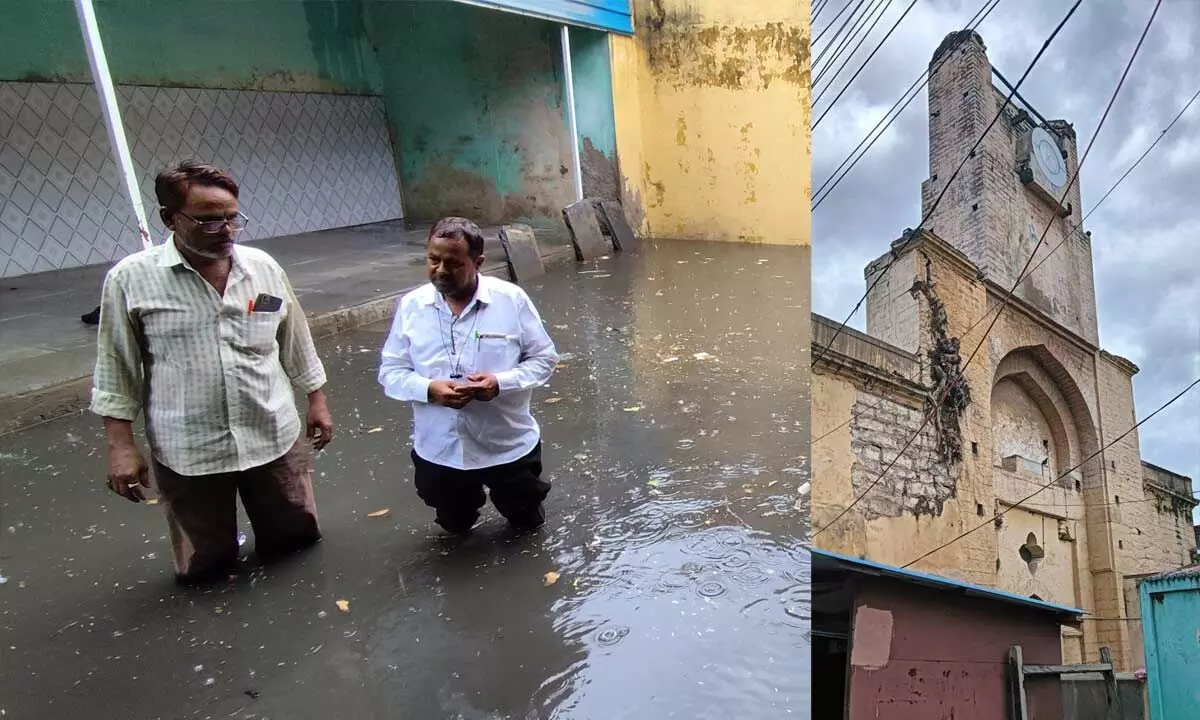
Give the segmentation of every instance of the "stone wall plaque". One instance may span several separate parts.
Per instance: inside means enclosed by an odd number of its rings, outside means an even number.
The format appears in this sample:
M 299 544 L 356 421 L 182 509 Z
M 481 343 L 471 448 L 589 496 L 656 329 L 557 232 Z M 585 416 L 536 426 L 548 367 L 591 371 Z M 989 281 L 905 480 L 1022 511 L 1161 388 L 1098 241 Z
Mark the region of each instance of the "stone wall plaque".
M 639 249 L 640 243 L 629 223 L 620 203 L 612 200 L 605 200 L 600 203 L 600 207 L 608 226 L 611 230 L 614 248 L 618 252 L 630 253 L 635 252 Z
M 602 233 L 592 201 L 585 199 L 572 204 L 563 209 L 563 215 L 574 246 L 577 261 L 582 262 L 590 261 L 611 254 L 612 246 Z
M 518 284 L 543 274 L 545 270 L 534 231 L 530 226 L 522 224 L 502 225 L 499 235 L 507 260 L 511 281 Z

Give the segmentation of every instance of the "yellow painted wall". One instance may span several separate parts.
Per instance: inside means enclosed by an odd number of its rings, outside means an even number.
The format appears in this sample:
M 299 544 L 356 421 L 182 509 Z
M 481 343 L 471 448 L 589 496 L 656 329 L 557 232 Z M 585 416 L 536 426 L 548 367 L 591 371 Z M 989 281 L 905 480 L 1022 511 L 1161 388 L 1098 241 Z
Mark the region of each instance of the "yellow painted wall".
M 811 239 L 811 180 L 810 3 L 806 0 L 758 0 L 752 3 L 721 0 L 634 0 L 635 37 L 611 37 L 618 156 L 625 204 L 631 219 L 648 237 L 730 241 L 809 246 Z

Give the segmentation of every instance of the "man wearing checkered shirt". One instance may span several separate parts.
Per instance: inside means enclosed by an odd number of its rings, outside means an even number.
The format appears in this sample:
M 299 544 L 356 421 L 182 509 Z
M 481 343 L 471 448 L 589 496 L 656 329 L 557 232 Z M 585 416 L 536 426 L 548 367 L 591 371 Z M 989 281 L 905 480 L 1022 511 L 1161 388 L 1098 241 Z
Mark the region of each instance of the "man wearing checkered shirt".
M 104 285 L 91 410 L 103 417 L 108 447 L 108 487 L 133 502 L 144 501 L 150 470 L 134 438 L 133 423 L 143 410 L 155 479 L 167 513 L 176 576 L 183 582 L 213 579 L 235 568 L 239 552 L 236 505 L 239 494 L 250 519 L 259 556 L 268 559 L 312 544 L 320 538 L 311 480 L 311 446 L 319 450 L 332 439 L 332 423 L 323 391 L 326 377 L 302 311 L 283 269 L 263 251 L 234 243 L 247 218 L 239 212 L 238 185 L 227 173 L 203 163 L 184 162 L 159 174 L 155 187 L 163 222 L 173 233 L 166 243 L 125 258 L 109 272 Z M 294 388 L 308 396 L 307 419 L 302 425 L 295 406 Z

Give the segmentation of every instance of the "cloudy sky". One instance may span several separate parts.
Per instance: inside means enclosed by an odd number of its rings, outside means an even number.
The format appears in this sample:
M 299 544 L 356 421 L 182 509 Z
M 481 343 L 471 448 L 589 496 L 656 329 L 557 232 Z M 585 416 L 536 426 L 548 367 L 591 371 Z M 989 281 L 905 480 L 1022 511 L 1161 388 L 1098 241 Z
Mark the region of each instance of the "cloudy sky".
M 1107 350 L 1133 360 L 1142 370 L 1133 380 L 1138 417 L 1143 418 L 1200 375 L 1200 203 L 1195 200 L 1200 183 L 1200 104 L 1198 100 L 1148 157 L 1092 215 L 1084 228 L 1092 232 L 1101 344 Z M 865 290 L 861 269 L 905 229 L 920 221 L 920 184 L 928 175 L 927 98 L 923 92 L 814 213 L 814 311 L 841 321 Z M 1191 0 L 1166 0 L 1081 174 L 1084 211 L 1088 212 L 1200 88 L 1200 4 Z M 1086 0 L 1019 90 L 1044 117 L 1066 119 L 1075 125 L 1081 153 L 1095 133 L 1098 121 L 1153 7 L 1149 0 Z M 964 27 L 984 0 L 920 0 L 814 132 L 814 188 L 818 188 L 923 70 L 946 33 Z M 993 65 L 1015 83 L 1072 3 L 1068 0 L 1003 0 L 979 28 Z M 1200 391 L 1200 386 L 1140 428 L 1143 459 L 1191 476 L 1200 491 Z M 907 0 L 893 1 L 854 61 L 815 104 L 814 119 L 820 117 L 846 81 L 909 4 Z M 814 36 L 833 18 L 845 0 L 831 0 L 816 18 Z M 865 313 L 860 311 L 850 325 L 865 330 Z M 814 46 L 814 58 L 832 33 Z M 828 77 L 815 86 L 820 94 Z

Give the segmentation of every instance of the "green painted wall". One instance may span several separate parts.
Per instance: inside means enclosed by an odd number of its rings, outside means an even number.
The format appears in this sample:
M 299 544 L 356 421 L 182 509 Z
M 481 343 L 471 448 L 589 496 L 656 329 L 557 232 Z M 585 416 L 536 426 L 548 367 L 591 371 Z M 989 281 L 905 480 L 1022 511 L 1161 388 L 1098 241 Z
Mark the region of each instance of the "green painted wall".
M 379 68 L 363 28 L 362 0 L 95 0 L 97 20 L 113 77 L 118 84 L 379 94 L 382 86 Z M 72 0 L 0 0 L 0 80 L 79 82 L 92 81 Z
M 612 90 L 612 79 L 608 35 L 603 32 L 582 28 L 571 28 L 570 35 L 576 110 L 585 196 L 616 200 L 620 199 L 616 159 L 616 136 Z
M 408 217 L 428 220 L 445 214 L 461 214 L 485 223 L 519 220 L 542 226 L 561 223 L 561 208 L 574 200 L 570 176 L 569 134 L 565 122 L 558 27 L 550 22 L 455 3 L 377 1 L 367 4 L 367 28 L 377 51 Z

